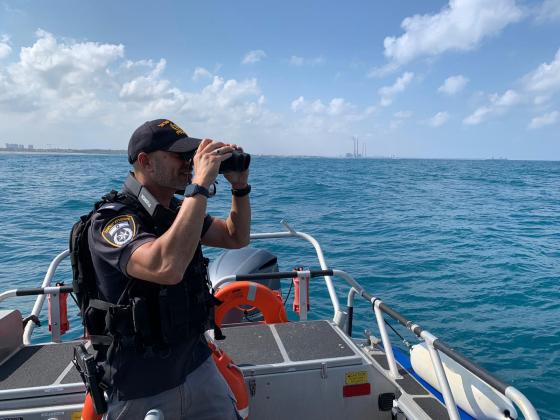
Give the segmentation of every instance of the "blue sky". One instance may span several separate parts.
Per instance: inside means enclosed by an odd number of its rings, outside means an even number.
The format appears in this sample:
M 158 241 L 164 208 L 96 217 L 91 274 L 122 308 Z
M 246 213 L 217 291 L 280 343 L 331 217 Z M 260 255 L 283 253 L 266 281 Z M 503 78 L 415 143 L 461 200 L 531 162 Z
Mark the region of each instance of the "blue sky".
M 0 144 L 7 142 L 61 147 L 125 149 L 132 130 L 148 119 L 171 118 L 191 135 L 238 143 L 251 153 L 294 155 L 339 156 L 352 151 L 354 135 L 366 146 L 368 156 L 460 158 L 560 159 L 560 0 L 470 0 L 377 2 L 365 1 L 199 2 L 99 1 L 91 2 L 0 1 Z

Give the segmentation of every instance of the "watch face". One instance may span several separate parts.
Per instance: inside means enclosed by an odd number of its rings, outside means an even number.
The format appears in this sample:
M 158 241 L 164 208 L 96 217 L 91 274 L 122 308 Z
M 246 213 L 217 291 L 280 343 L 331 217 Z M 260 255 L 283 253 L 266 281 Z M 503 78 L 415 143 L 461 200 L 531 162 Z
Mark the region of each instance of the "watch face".
M 197 190 L 198 185 L 196 184 L 189 184 L 186 188 L 184 194 L 187 197 L 189 197 L 193 195 Z
M 197 194 L 201 194 L 207 197 L 211 197 L 215 192 L 215 186 L 213 183 L 210 187 L 210 191 L 206 190 L 205 188 L 200 186 L 197 184 L 189 184 L 186 188 L 184 194 L 185 197 L 191 197 Z

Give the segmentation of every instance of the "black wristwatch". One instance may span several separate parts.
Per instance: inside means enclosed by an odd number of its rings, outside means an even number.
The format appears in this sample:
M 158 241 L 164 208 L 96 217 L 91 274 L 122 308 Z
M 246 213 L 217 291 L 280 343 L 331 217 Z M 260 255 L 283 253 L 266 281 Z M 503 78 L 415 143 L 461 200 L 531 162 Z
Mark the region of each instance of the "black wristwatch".
M 238 197 L 242 197 L 248 195 L 251 191 L 251 185 L 247 184 L 247 185 L 245 188 L 237 189 L 232 188 L 231 191 L 234 196 Z
M 186 197 L 192 197 L 198 194 L 202 194 L 208 198 L 211 196 L 209 190 L 195 183 L 191 184 L 190 184 L 185 188 L 184 195 Z

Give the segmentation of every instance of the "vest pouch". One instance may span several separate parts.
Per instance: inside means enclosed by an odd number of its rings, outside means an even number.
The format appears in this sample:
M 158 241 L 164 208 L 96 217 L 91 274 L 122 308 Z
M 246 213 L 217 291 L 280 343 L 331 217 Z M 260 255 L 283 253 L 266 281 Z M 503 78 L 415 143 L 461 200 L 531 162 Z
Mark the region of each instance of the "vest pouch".
M 186 340 L 190 335 L 189 319 L 190 309 L 189 301 L 187 298 L 183 281 L 177 285 L 165 287 L 161 287 L 159 294 L 159 305 L 161 328 L 162 337 L 165 344 L 174 344 Z
M 107 329 L 110 335 L 120 337 L 132 337 L 134 334 L 134 325 L 133 323 L 131 306 L 118 305 L 116 306 L 110 307 L 106 314 L 105 322 L 106 322 Z
M 85 309 L 83 319 L 84 325 L 89 335 L 101 335 L 105 334 L 105 330 L 106 326 L 105 319 L 106 311 L 95 308 L 90 306 Z
M 132 306 L 132 318 L 134 333 L 145 344 L 151 344 L 153 341 L 153 333 L 149 313 L 147 299 L 143 297 L 134 297 L 131 302 Z

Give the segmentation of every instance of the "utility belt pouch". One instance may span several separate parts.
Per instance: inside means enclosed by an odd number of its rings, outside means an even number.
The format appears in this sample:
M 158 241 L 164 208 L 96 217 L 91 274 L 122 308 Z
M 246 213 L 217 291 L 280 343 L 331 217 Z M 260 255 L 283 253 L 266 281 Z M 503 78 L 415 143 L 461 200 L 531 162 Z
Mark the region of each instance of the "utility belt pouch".
M 72 361 L 76 367 L 91 397 L 95 411 L 99 416 L 107 412 L 107 405 L 100 379 L 103 375 L 103 370 L 97 363 L 94 356 L 88 352 L 83 343 L 74 347 L 74 356 Z
M 161 288 L 159 294 L 159 306 L 162 337 L 165 344 L 175 344 L 188 338 L 190 332 L 189 323 L 190 304 L 186 296 L 186 291 L 182 282 L 177 285 Z
M 153 333 L 150 321 L 147 299 L 143 297 L 133 297 L 132 300 L 132 315 L 133 327 L 135 335 L 141 339 L 144 344 L 151 343 L 153 338 Z

